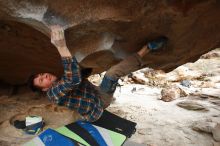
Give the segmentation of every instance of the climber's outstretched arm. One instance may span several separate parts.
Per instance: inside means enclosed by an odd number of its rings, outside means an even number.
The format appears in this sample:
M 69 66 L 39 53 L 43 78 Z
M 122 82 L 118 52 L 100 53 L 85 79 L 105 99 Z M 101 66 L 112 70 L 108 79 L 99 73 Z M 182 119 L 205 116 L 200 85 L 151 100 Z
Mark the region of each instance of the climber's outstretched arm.
M 58 51 L 62 58 L 63 57 L 72 57 L 72 56 L 69 50 L 66 45 L 66 39 L 65 41 L 64 31 L 62 27 L 58 25 L 54 25 L 50 27 L 51 29 L 51 43 L 55 45 Z

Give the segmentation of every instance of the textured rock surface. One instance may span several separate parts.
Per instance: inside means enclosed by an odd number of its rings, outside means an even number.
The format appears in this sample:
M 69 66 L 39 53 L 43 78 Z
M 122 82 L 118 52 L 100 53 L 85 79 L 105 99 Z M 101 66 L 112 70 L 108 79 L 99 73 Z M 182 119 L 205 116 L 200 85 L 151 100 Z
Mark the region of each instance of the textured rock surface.
M 60 62 L 59 55 L 54 46 L 51 45 L 49 37 L 49 30 L 48 26 L 52 24 L 59 24 L 66 28 L 66 36 L 68 46 L 73 54 L 75 54 L 83 67 L 93 68 L 96 73 L 107 69 L 121 59 L 130 54 L 137 51 L 146 41 L 154 38 L 160 35 L 166 35 L 170 41 L 165 51 L 149 54 L 144 59 L 146 66 L 169 71 L 182 64 L 190 61 L 194 61 L 201 55 L 219 46 L 220 46 L 220 21 L 219 17 L 220 11 L 220 2 L 217 0 L 153 0 L 89 0 L 65 0 L 61 1 L 57 0 L 0 0 L 0 60 L 1 69 L 0 74 L 0 79 L 6 82 L 16 84 L 23 84 L 31 73 L 46 71 L 47 72 L 53 72 L 59 75 L 62 73 L 62 66 Z

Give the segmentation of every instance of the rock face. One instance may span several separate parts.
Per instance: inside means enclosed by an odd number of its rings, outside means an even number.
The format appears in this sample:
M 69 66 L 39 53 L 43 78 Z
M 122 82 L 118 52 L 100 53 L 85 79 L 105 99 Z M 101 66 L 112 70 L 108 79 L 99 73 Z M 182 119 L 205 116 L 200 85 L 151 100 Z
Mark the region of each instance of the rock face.
M 135 52 L 149 40 L 161 35 L 166 35 L 169 39 L 169 43 L 165 50 L 157 53 L 152 53 L 145 56 L 144 60 L 147 66 L 158 69 L 169 71 L 187 62 L 196 60 L 201 55 L 219 46 L 220 46 L 220 21 L 219 17 L 220 11 L 220 2 L 217 0 L 159 0 L 98 0 L 34 0 L 0 0 L 0 60 L 1 69 L 0 74 L 0 80 L 12 84 L 24 84 L 31 73 L 46 72 L 52 72 L 58 75 L 62 75 L 62 67 L 58 53 L 55 47 L 50 42 L 49 24 L 61 24 L 65 29 L 67 44 L 72 53 L 76 56 L 81 66 L 88 68 L 93 68 L 93 73 L 104 71 L 117 62 L 130 54 Z

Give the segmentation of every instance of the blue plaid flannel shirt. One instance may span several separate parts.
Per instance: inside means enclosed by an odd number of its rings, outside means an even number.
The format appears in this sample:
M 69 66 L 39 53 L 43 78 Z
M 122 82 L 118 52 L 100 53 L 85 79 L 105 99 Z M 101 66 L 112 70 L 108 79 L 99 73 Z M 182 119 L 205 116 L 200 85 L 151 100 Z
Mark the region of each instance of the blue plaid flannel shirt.
M 71 58 L 72 57 L 64 57 L 62 58 L 62 62 L 64 69 L 64 74 L 61 79 L 53 83 L 52 87 L 48 90 L 47 94 L 50 100 L 55 103 L 62 106 L 66 106 L 70 109 L 73 109 L 83 116 L 84 120 L 92 122 L 98 120 L 101 116 L 103 112 L 103 108 L 102 103 L 97 93 L 99 93 L 89 81 L 85 80 L 82 81 L 80 73 L 80 71 L 78 63 L 75 57 Z

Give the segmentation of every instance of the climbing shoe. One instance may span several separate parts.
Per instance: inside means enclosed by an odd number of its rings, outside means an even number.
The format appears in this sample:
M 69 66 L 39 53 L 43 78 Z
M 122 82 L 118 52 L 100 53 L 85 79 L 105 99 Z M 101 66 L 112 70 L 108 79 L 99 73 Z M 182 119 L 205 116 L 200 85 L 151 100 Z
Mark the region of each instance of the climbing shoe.
M 101 91 L 102 91 L 109 94 L 113 94 L 114 93 L 116 88 L 118 84 L 118 79 L 114 79 L 108 76 L 104 76 L 104 77 L 100 86 Z
M 164 47 L 168 40 L 168 38 L 164 36 L 161 36 L 147 43 L 148 49 L 151 51 L 156 51 Z

